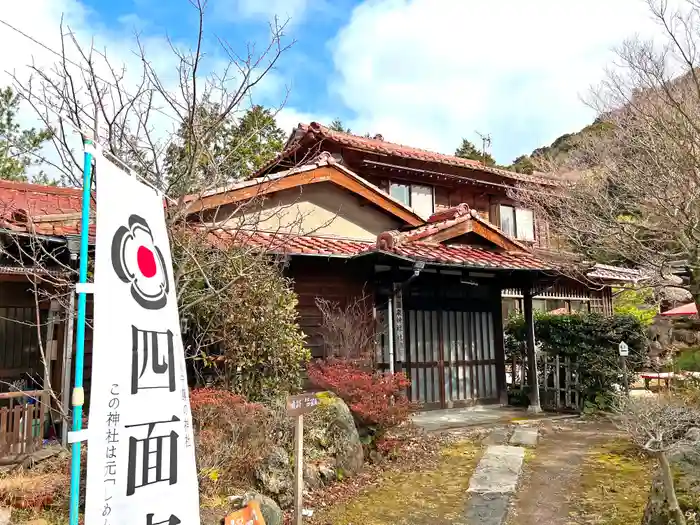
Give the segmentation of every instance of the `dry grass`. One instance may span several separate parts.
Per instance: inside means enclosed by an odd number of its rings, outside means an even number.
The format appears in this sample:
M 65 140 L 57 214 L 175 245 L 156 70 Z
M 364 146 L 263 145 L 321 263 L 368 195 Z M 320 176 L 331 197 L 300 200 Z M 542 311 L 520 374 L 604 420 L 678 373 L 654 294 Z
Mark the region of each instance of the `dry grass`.
M 0 479 L 0 504 L 4 506 L 23 509 L 39 509 L 52 503 L 66 482 L 64 475 L 58 473 L 38 474 L 21 471 Z
M 481 454 L 481 445 L 472 441 L 462 441 L 448 446 L 441 452 L 441 456 L 437 464 L 424 470 L 405 472 L 391 472 L 381 477 L 373 487 L 367 489 L 352 500 L 318 513 L 312 521 L 317 524 L 349 525 L 362 523 L 368 525 L 426 525 L 434 523 L 450 523 L 461 518 L 466 500 L 469 481 Z
M 63 525 L 68 523 L 69 467 L 69 453 L 62 452 L 58 455 L 47 459 L 39 463 L 29 470 L 20 468 L 0 473 L 0 505 L 13 508 L 12 523 L 22 523 L 37 519 L 43 519 L 49 524 Z
M 649 493 L 654 461 L 640 453 L 638 449 L 628 441 L 616 440 L 594 448 L 588 454 L 583 464 L 580 490 L 573 499 L 572 508 L 576 509 L 576 523 L 602 525 L 638 525 L 641 521 Z

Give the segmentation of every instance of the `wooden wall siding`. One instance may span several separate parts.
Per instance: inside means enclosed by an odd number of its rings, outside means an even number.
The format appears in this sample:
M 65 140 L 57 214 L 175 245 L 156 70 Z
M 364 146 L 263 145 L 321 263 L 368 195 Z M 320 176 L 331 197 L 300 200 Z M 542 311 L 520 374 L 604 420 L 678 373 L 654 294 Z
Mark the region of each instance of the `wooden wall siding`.
M 562 283 L 557 283 L 553 286 L 536 294 L 535 299 L 565 299 L 590 300 L 591 297 L 601 293 L 601 291 L 593 290 L 586 288 L 583 284 L 574 282 L 566 282 Z M 514 288 L 502 289 L 502 297 L 523 298 L 522 290 Z
M 506 190 L 499 192 L 491 188 L 487 191 L 480 187 L 465 184 L 460 186 L 434 185 L 435 212 L 465 203 L 475 210 L 485 219 L 495 225 L 500 226 L 500 215 L 499 210 L 501 204 L 513 205 L 513 201 L 506 196 Z M 547 223 L 535 215 L 534 241 L 532 245 L 544 248 L 549 247 L 549 229 Z M 388 192 L 391 179 L 369 174 L 366 178 L 381 189 Z M 362 172 L 358 173 L 363 176 Z
M 360 276 L 354 275 L 351 269 L 342 261 L 320 260 L 322 261 L 296 262 L 290 274 L 294 281 L 294 289 L 298 296 L 298 307 L 299 325 L 307 336 L 306 345 L 311 351 L 314 358 L 326 357 L 327 352 L 324 346 L 321 329 L 322 323 L 322 315 L 315 303 L 317 297 L 338 303 L 341 307 L 345 307 L 353 301 L 360 299 L 364 295 L 372 296 L 372 287 Z
M 613 314 L 612 291 L 611 287 L 607 286 L 601 289 L 592 289 L 586 288 L 582 283 L 559 283 L 549 289 L 538 293 L 533 299 L 553 299 L 579 301 L 584 301 L 589 303 L 589 311 L 602 313 L 606 315 Z M 502 289 L 502 298 L 523 299 L 522 290 L 514 288 Z
M 36 301 L 30 285 L 25 279 L 21 281 L 0 282 L 0 381 L 10 382 L 18 380 L 29 375 L 39 381 L 38 388 L 42 387 L 44 368 L 39 351 L 36 324 Z M 56 344 L 56 358 L 51 365 L 51 386 L 56 395 L 60 397 L 63 384 L 63 373 L 62 369 L 66 312 L 59 310 L 54 328 L 54 340 Z M 88 295 L 87 306 L 87 321 L 85 339 L 85 358 L 84 383 L 86 407 L 89 407 L 91 382 L 93 322 L 93 306 L 92 297 Z M 42 302 L 40 306 L 41 310 L 42 335 L 45 344 L 49 302 Z M 75 360 L 73 357 L 69 384 L 73 385 Z M 6 392 L 9 387 L 0 382 L 0 392 Z M 75 336 L 77 326 L 72 332 Z M 52 399 L 52 406 L 57 402 Z M 74 353 L 74 340 L 72 347 Z
M 17 281 L 0 281 L 0 392 L 7 392 L 13 388 L 5 383 L 12 383 L 23 380 L 27 381 L 26 388 L 42 388 L 44 368 L 41 358 L 38 341 L 40 333 L 37 329 L 36 312 L 37 307 L 35 295 L 30 289 L 32 285 L 25 279 Z M 42 338 L 46 337 L 46 322 L 48 315 L 48 303 L 41 302 L 39 306 Z M 29 384 L 29 378 L 41 381 L 38 385 Z
M 27 381 L 34 380 L 43 382 L 44 369 L 39 344 L 39 330 L 44 344 L 46 336 L 46 322 L 48 315 L 48 310 L 40 310 L 41 326 L 37 327 L 35 307 L 8 307 L 0 306 L 0 391 L 5 392 L 12 390 L 11 386 L 7 384 L 23 380 Z M 26 384 L 22 388 L 44 388 L 41 384 L 36 385 Z

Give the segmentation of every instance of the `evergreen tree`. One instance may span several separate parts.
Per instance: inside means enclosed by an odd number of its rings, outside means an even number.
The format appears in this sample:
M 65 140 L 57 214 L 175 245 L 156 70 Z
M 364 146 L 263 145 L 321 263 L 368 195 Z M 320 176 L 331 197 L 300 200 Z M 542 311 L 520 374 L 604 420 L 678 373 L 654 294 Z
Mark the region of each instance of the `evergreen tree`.
M 13 181 L 28 182 L 30 178 L 27 173 L 29 168 L 41 163 L 39 152 L 44 142 L 51 137 L 51 131 L 47 129 L 37 131 L 35 128 L 23 129 L 16 120 L 19 107 L 19 96 L 15 94 L 11 88 L 0 89 L 0 179 Z M 46 184 L 55 184 L 55 181 L 51 181 L 45 173 L 40 172 L 31 177 L 31 182 Z
M 274 115 L 270 110 L 258 105 L 250 107 L 240 119 L 230 119 L 220 126 L 214 121 L 218 111 L 216 104 L 200 105 L 200 112 L 195 118 L 195 123 L 191 128 L 183 125 L 178 133 L 178 142 L 170 145 L 166 154 L 166 165 L 169 181 L 169 192 L 178 195 L 203 188 L 249 178 L 264 165 L 273 159 L 282 151 L 285 143 L 286 133 L 278 127 Z M 196 169 L 191 171 L 186 169 L 185 162 L 195 162 Z M 183 173 L 191 173 L 192 180 L 184 180 Z M 213 133 L 212 129 L 218 129 L 217 133 Z M 197 130 L 193 133 L 185 130 Z
M 455 152 L 455 156 L 462 158 L 479 161 L 488 166 L 495 166 L 496 164 L 495 160 L 489 153 L 480 151 L 468 140 L 463 138 L 460 147 Z
M 350 128 L 345 128 L 340 118 L 335 118 L 328 127 L 331 130 L 350 134 L 351 132 Z

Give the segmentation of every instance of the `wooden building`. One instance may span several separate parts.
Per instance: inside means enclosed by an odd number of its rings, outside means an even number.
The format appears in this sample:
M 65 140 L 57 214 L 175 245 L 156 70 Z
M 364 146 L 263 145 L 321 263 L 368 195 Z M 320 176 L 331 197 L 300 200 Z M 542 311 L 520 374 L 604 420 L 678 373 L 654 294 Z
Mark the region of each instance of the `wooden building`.
M 380 367 L 389 371 L 404 370 L 412 380 L 411 397 L 428 408 L 507 401 L 502 328 L 503 317 L 519 307 L 531 318 L 533 308 L 611 311 L 611 296 L 604 284 L 621 276 L 615 268 L 599 269 L 600 286 L 591 290 L 558 274 L 554 266 L 537 251 L 549 247 L 547 225 L 506 195 L 515 184 L 551 185 L 557 182 L 544 176 L 528 176 L 482 165 L 476 162 L 394 144 L 377 137 L 371 139 L 335 132 L 317 124 L 301 125 L 293 132 L 282 155 L 259 172 L 257 178 L 192 197 L 188 203 L 191 218 L 215 228 L 219 236 L 231 236 L 267 252 L 284 255 L 299 298 L 299 318 L 314 356 L 323 358 L 325 351 L 319 331 L 321 316 L 315 298 L 322 297 L 343 304 L 368 295 L 375 314 L 383 323 L 383 337 L 376 354 Z M 70 301 L 76 276 L 81 195 L 79 190 L 0 181 L 0 232 L 7 257 L 0 262 L 0 386 L 0 392 L 16 391 L 30 382 L 40 390 L 53 392 L 53 420 L 67 405 L 71 385 L 74 309 Z M 10 250 L 29 252 L 40 249 L 41 265 Z M 40 363 L 41 348 L 48 348 L 49 372 Z M 89 329 L 85 365 L 90 366 L 91 349 Z M 90 376 L 86 372 L 85 383 L 89 394 Z M 35 300 L 37 288 L 42 290 L 40 302 Z
M 602 285 L 592 290 L 559 274 L 554 265 L 536 254 L 536 249 L 548 246 L 547 228 L 533 214 L 508 198 L 507 191 L 517 183 L 556 184 L 552 179 L 513 173 L 466 160 L 343 133 L 334 132 L 318 124 L 300 125 L 293 133 L 283 154 L 252 179 L 210 192 L 191 204 L 191 213 L 221 236 L 232 235 L 238 241 L 287 256 L 287 271 L 294 280 L 299 299 L 300 320 L 315 358 L 326 356 L 320 331 L 321 315 L 314 300 L 319 296 L 343 304 L 369 293 L 375 313 L 383 323 L 381 343 L 376 353 L 380 368 L 391 371 L 404 370 L 412 380 L 410 398 L 428 408 L 461 406 L 479 403 L 505 403 L 507 399 L 502 325 L 506 302 L 516 299 L 530 321 L 537 300 L 548 310 L 550 300 L 574 310 L 611 311 L 610 290 Z
M 46 435 L 54 435 L 59 439 L 65 429 L 64 416 L 70 412 L 69 400 L 73 365 L 74 283 L 77 279 L 79 243 L 79 226 L 82 196 L 78 189 L 43 186 L 18 182 L 0 181 L 0 327 L 0 456 L 22 453 Z M 86 332 L 86 367 L 91 363 L 91 331 L 89 323 Z M 88 374 L 85 387 L 88 392 L 90 384 Z M 34 426 L 24 423 L 35 420 Z M 32 428 L 33 436 L 25 435 Z

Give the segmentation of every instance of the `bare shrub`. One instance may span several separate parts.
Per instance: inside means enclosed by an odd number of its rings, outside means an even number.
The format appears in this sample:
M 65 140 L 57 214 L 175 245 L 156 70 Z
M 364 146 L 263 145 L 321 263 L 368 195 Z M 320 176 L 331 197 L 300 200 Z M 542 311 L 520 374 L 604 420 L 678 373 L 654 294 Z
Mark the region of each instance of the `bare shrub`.
M 646 0 L 650 17 L 662 28 L 660 41 L 629 40 L 618 46 L 616 59 L 600 86 L 592 91 L 588 103 L 599 117 L 568 154 L 565 164 L 547 166 L 561 177 L 562 184 L 552 189 L 521 187 L 513 196 L 547 222 L 552 236 L 572 253 L 570 273 L 582 279 L 594 261 L 644 269 L 645 285 L 669 287 L 684 291 L 700 304 L 700 252 L 697 248 L 700 231 L 698 212 L 700 204 L 700 179 L 697 174 L 700 166 L 700 79 L 697 53 L 700 42 L 700 3 L 694 0 L 671 2 L 664 0 Z
M 378 325 L 369 307 L 370 297 L 365 294 L 343 307 L 338 303 L 319 297 L 315 298 L 316 305 L 322 315 L 321 328 L 321 333 L 325 347 L 331 357 L 364 361 L 369 363 L 373 362 L 374 350 L 378 335 Z
M 680 507 L 676 494 L 673 475 L 669 462 L 669 454 L 683 448 L 700 444 L 700 407 L 691 405 L 681 398 L 669 395 L 657 395 L 655 396 L 619 396 L 615 402 L 616 422 L 621 429 L 625 431 L 635 444 L 652 455 L 657 459 L 661 472 L 664 490 L 670 513 L 677 525 L 686 525 L 686 519 Z

